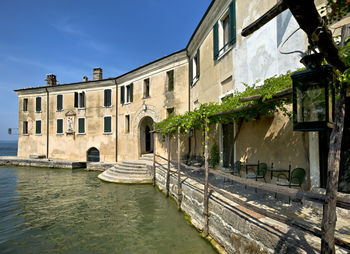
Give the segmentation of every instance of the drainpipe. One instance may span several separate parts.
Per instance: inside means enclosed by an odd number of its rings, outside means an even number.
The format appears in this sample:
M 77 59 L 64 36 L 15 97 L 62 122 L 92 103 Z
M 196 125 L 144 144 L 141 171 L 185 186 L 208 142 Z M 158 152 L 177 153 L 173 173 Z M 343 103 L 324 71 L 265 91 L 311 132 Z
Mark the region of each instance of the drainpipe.
M 49 93 L 47 88 L 45 88 L 47 95 L 47 112 L 46 110 L 47 116 L 47 120 L 46 118 L 47 126 L 47 132 L 46 137 L 47 135 L 47 141 L 46 158 L 49 159 L 49 112 L 50 114 L 49 109 Z
M 189 54 L 188 56 L 188 52 L 187 51 L 188 65 L 188 78 L 189 76 L 188 83 L 188 112 L 192 111 L 191 110 L 190 105 L 191 101 L 190 103 L 191 95 L 190 97 L 191 88 L 191 84 L 190 69 L 189 71 L 190 65 L 190 59 L 191 61 Z M 191 150 L 191 137 L 188 137 L 188 154 L 190 158 Z
M 116 138 L 115 143 L 116 147 L 115 154 L 116 158 L 115 161 L 118 162 L 118 86 L 117 81 L 115 78 L 114 80 L 116 87 L 116 115 L 115 120 L 116 118 L 115 123 L 115 134 Z

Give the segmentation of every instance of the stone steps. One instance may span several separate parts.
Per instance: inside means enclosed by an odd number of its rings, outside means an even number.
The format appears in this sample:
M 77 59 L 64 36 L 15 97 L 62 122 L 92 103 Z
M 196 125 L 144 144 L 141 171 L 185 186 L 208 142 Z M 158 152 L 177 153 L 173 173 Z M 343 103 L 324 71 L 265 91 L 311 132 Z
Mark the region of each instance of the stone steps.
M 149 171 L 146 166 L 149 164 L 149 160 L 144 160 L 142 157 L 142 160 L 126 161 L 120 162 L 105 171 L 97 177 L 102 180 L 107 182 L 118 183 L 137 184 L 152 183 L 152 177 Z

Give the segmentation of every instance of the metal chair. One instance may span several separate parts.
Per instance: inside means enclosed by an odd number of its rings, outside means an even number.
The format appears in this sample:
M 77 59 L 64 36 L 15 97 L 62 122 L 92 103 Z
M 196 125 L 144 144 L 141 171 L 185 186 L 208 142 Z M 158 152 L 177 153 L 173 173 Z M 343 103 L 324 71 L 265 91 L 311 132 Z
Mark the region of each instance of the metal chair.
M 267 164 L 265 163 L 260 163 L 259 162 L 257 171 L 254 175 L 254 173 L 247 174 L 246 177 L 248 179 L 255 179 L 257 181 L 259 179 L 264 179 L 265 183 L 266 182 L 265 175 L 266 177 L 267 169 L 268 171 Z
M 239 161 L 236 161 L 229 170 L 225 171 L 228 173 L 233 175 L 238 174 L 240 177 L 241 175 L 240 176 L 241 164 L 243 164 Z M 225 180 L 224 181 L 225 183 Z
M 301 186 L 305 179 L 306 174 L 305 169 L 301 168 L 295 168 L 291 173 L 290 179 L 287 179 L 287 181 L 280 182 L 280 176 L 286 176 L 282 174 L 279 174 L 277 180 L 276 184 L 282 186 L 295 187 L 300 187 L 301 189 Z
M 287 178 L 285 175 L 281 174 L 278 175 L 277 178 L 276 184 L 280 186 L 288 186 L 289 188 L 293 187 L 297 187 L 301 188 L 302 185 L 305 179 L 306 173 L 305 169 L 301 168 L 295 168 L 291 173 L 290 178 L 285 181 L 280 181 L 280 176 L 283 176 Z M 277 193 L 275 193 L 275 198 L 277 198 Z M 289 198 L 289 204 L 290 202 L 290 196 Z

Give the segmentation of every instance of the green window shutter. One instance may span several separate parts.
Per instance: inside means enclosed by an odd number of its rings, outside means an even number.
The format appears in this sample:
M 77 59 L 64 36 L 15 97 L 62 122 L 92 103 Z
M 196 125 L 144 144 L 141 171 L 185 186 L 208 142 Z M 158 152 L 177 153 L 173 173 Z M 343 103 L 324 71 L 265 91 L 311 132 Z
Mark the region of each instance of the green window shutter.
M 82 96 L 81 99 L 82 97 L 81 103 L 81 107 L 84 108 L 85 108 L 86 104 L 86 97 L 85 92 L 82 92 Z
M 197 75 L 196 75 L 199 80 L 200 74 L 200 50 L 198 47 L 197 52 Z
M 236 13 L 235 0 L 233 0 L 229 7 L 229 18 L 230 36 L 230 44 L 234 44 L 236 41 Z
M 189 64 L 189 77 L 190 85 L 193 85 L 193 58 L 191 58 Z
M 131 83 L 130 86 L 130 102 L 133 102 L 133 83 Z
M 111 133 L 111 117 L 104 117 L 104 133 Z
M 75 92 L 74 95 L 74 107 L 77 108 L 78 108 L 78 95 L 79 97 L 78 92 Z
M 213 56 L 215 61 L 218 57 L 219 52 L 218 45 L 219 47 L 218 43 L 219 45 L 218 36 L 218 22 L 216 22 L 213 28 Z
M 57 110 L 62 110 L 63 108 L 63 95 L 57 95 Z
M 36 121 L 36 134 L 41 134 L 41 121 Z
M 107 90 L 104 90 L 104 107 L 107 107 L 108 103 L 107 105 Z
M 57 134 L 62 134 L 63 132 L 63 119 L 57 119 Z
M 41 112 L 41 97 L 37 97 L 36 100 L 36 112 Z
M 121 98 L 120 96 L 121 100 L 121 104 L 124 104 L 125 102 L 125 87 L 123 86 L 121 86 Z
M 85 133 L 85 118 L 79 118 L 78 123 L 78 131 L 80 134 Z

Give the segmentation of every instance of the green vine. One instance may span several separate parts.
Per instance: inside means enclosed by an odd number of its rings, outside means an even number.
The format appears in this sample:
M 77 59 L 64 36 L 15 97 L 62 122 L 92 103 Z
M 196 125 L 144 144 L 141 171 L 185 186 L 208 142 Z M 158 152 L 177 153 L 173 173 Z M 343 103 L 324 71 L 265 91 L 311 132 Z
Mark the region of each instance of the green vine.
M 179 126 L 183 133 L 191 129 L 203 129 L 204 125 L 204 120 L 207 119 L 208 124 L 223 123 L 229 123 L 235 120 L 241 119 L 246 120 L 256 119 L 261 115 L 266 115 L 274 113 L 279 109 L 288 115 L 289 113 L 285 107 L 285 103 L 290 103 L 290 99 L 284 99 L 268 102 L 267 100 L 271 99 L 276 92 L 292 86 L 292 82 L 290 76 L 292 72 L 286 72 L 288 73 L 278 76 L 274 76 L 265 80 L 263 85 L 259 86 L 256 84 L 249 86 L 245 84 L 245 90 L 241 92 L 237 91 L 223 99 L 221 104 L 213 102 L 201 104 L 199 108 L 181 115 L 171 115 L 164 120 L 156 124 L 156 129 L 160 130 L 161 133 L 165 134 L 175 132 Z M 240 102 L 238 98 L 253 96 L 255 95 L 261 95 L 261 97 L 258 101 Z M 250 105 L 252 106 L 242 110 L 220 115 L 216 115 L 220 112 L 224 112 L 246 106 Z

